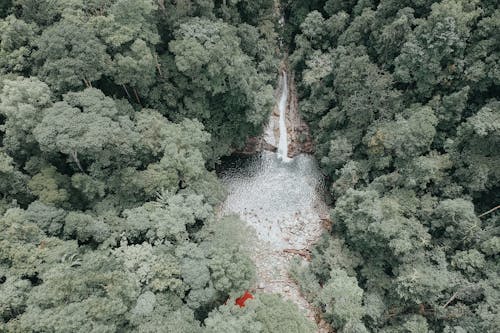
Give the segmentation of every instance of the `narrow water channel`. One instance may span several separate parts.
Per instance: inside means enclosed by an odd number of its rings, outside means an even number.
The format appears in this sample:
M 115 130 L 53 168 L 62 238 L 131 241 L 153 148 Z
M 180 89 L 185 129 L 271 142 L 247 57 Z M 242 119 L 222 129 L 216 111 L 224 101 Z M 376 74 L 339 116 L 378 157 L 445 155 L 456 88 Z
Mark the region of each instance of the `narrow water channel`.
M 314 317 L 309 303 L 301 296 L 298 286 L 288 277 L 290 262 L 294 257 L 303 258 L 297 255 L 297 251 L 305 251 L 318 239 L 322 232 L 321 216 L 327 214 L 327 207 L 323 199 L 323 181 L 316 162 L 313 156 L 302 154 L 292 158 L 287 157 L 287 139 L 286 119 L 288 100 L 288 86 L 286 82 L 286 72 L 281 79 L 281 91 L 277 106 L 280 118 L 278 122 L 270 120 L 280 131 L 278 138 L 269 144 L 277 143 L 278 153 L 266 151 L 247 157 L 232 157 L 223 161 L 219 174 L 228 191 L 228 196 L 222 207 L 222 215 L 237 214 L 255 230 L 257 237 L 250 252 L 257 267 L 257 289 L 265 292 L 278 293 L 295 303 L 306 312 L 309 317 Z M 265 131 L 268 133 L 277 132 L 272 128 Z
M 286 116 L 288 97 L 288 85 L 287 74 L 284 70 L 282 73 L 282 83 L 281 94 L 278 106 L 279 114 L 279 141 L 277 151 L 278 156 L 283 162 L 287 162 L 291 159 L 288 158 L 288 136 L 286 124 Z

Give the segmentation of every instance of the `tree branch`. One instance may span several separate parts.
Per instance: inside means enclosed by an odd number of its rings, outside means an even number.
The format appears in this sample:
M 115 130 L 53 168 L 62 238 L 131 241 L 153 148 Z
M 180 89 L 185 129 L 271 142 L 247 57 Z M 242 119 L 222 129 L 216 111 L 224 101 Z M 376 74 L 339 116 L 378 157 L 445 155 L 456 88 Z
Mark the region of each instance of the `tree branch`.
M 495 210 L 500 209 L 500 205 L 498 206 L 497 206 L 491 209 L 486 212 L 485 212 L 478 216 L 479 218 L 484 216 L 495 211 Z
M 83 169 L 77 156 L 77 152 L 76 151 L 72 151 L 71 154 L 70 154 L 73 159 L 77 165 L 80 170 L 84 173 L 86 172 Z
M 142 106 L 142 104 L 138 94 L 136 88 L 133 88 L 134 93 L 137 101 L 138 103 L 138 104 Z
M 130 100 L 132 99 L 129 93 L 127 88 L 126 88 L 125 84 L 122 84 L 122 86 L 127 95 L 129 100 Z
M 155 61 L 157 70 L 158 70 L 160 77 L 164 77 L 163 76 L 161 69 L 160 63 L 158 62 L 158 58 L 156 53 L 155 52 L 154 57 Z
M 460 290 L 456 292 L 451 296 L 451 297 L 443 306 L 443 308 L 446 308 L 452 301 L 456 299 L 456 298 L 459 294 Z

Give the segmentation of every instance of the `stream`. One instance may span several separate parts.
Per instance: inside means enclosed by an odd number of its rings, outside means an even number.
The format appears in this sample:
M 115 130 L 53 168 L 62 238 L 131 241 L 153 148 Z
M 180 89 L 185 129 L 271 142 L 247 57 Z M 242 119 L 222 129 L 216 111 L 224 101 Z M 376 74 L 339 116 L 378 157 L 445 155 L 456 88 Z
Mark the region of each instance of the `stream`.
M 323 197 L 323 180 L 313 155 L 301 154 L 292 158 L 288 157 L 287 123 L 292 126 L 287 119 L 289 100 L 289 88 L 287 82 L 287 73 L 283 72 L 280 82 L 279 100 L 263 136 L 264 140 L 270 145 L 277 147 L 277 153 L 264 151 L 251 156 L 233 156 L 224 160 L 219 171 L 219 176 L 228 190 L 228 196 L 221 209 L 222 215 L 235 214 L 255 230 L 257 239 L 252 245 L 251 254 L 257 269 L 256 287 L 260 292 L 277 293 L 296 304 L 313 320 L 314 314 L 312 307 L 302 296 L 298 287 L 289 277 L 288 272 L 292 258 L 301 258 L 304 265 L 308 263 L 298 252 L 306 253 L 313 243 L 317 241 L 323 230 L 321 216 L 327 215 L 328 210 Z

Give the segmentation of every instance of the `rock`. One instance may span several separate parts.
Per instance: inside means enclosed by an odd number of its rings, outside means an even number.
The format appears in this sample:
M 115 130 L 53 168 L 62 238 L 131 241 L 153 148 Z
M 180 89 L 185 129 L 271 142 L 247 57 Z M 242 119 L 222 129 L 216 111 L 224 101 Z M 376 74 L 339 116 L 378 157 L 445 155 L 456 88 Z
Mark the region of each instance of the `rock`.
M 301 118 L 298 108 L 298 102 L 293 81 L 293 75 L 291 75 L 289 82 L 291 82 L 289 87 L 290 91 L 288 104 L 287 119 L 286 118 L 289 144 L 288 151 L 288 156 L 292 158 L 302 153 L 309 154 L 314 153 L 314 145 L 311 137 L 309 133 L 310 132 L 308 124 Z M 266 133 L 259 137 L 253 137 L 248 139 L 244 148 L 234 152 L 245 155 L 251 155 L 263 151 L 277 152 L 277 147 L 273 145 L 277 143 L 279 136 L 279 130 L 278 126 L 279 122 L 279 111 L 277 105 L 273 110 L 273 111 L 269 125 L 272 127 L 271 133 L 274 137 L 273 144 L 267 143 L 265 137 L 270 134 Z
M 262 150 L 271 151 L 271 152 L 275 152 L 277 151 L 277 147 L 270 144 L 266 142 L 263 142 L 262 146 Z

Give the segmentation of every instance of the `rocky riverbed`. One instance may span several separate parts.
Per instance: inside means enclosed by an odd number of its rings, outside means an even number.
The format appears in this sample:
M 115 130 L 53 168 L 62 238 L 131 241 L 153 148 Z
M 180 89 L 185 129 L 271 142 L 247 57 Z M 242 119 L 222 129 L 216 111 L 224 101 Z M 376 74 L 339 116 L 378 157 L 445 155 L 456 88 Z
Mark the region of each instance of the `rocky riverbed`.
M 260 137 L 250 139 L 241 155 L 227 160 L 222 167 L 219 176 L 228 189 L 228 196 L 220 211 L 221 215 L 236 214 L 255 230 L 256 238 L 250 245 L 250 251 L 257 270 L 256 291 L 281 294 L 285 298 L 298 305 L 310 319 L 318 324 L 318 332 L 328 332 L 327 325 L 319 319 L 315 310 L 302 295 L 299 287 L 289 276 L 291 261 L 298 258 L 301 264 L 307 265 L 310 258 L 309 250 L 319 238 L 324 230 L 328 208 L 324 200 L 323 178 L 312 155 L 313 149 L 308 127 L 299 115 L 293 79 L 289 77 L 288 96 L 286 104 L 286 122 L 288 145 L 288 158 L 284 158 L 276 153 L 280 138 L 279 127 L 280 112 L 277 105 L 263 133 Z M 276 92 L 277 101 L 283 96 L 283 78 Z

